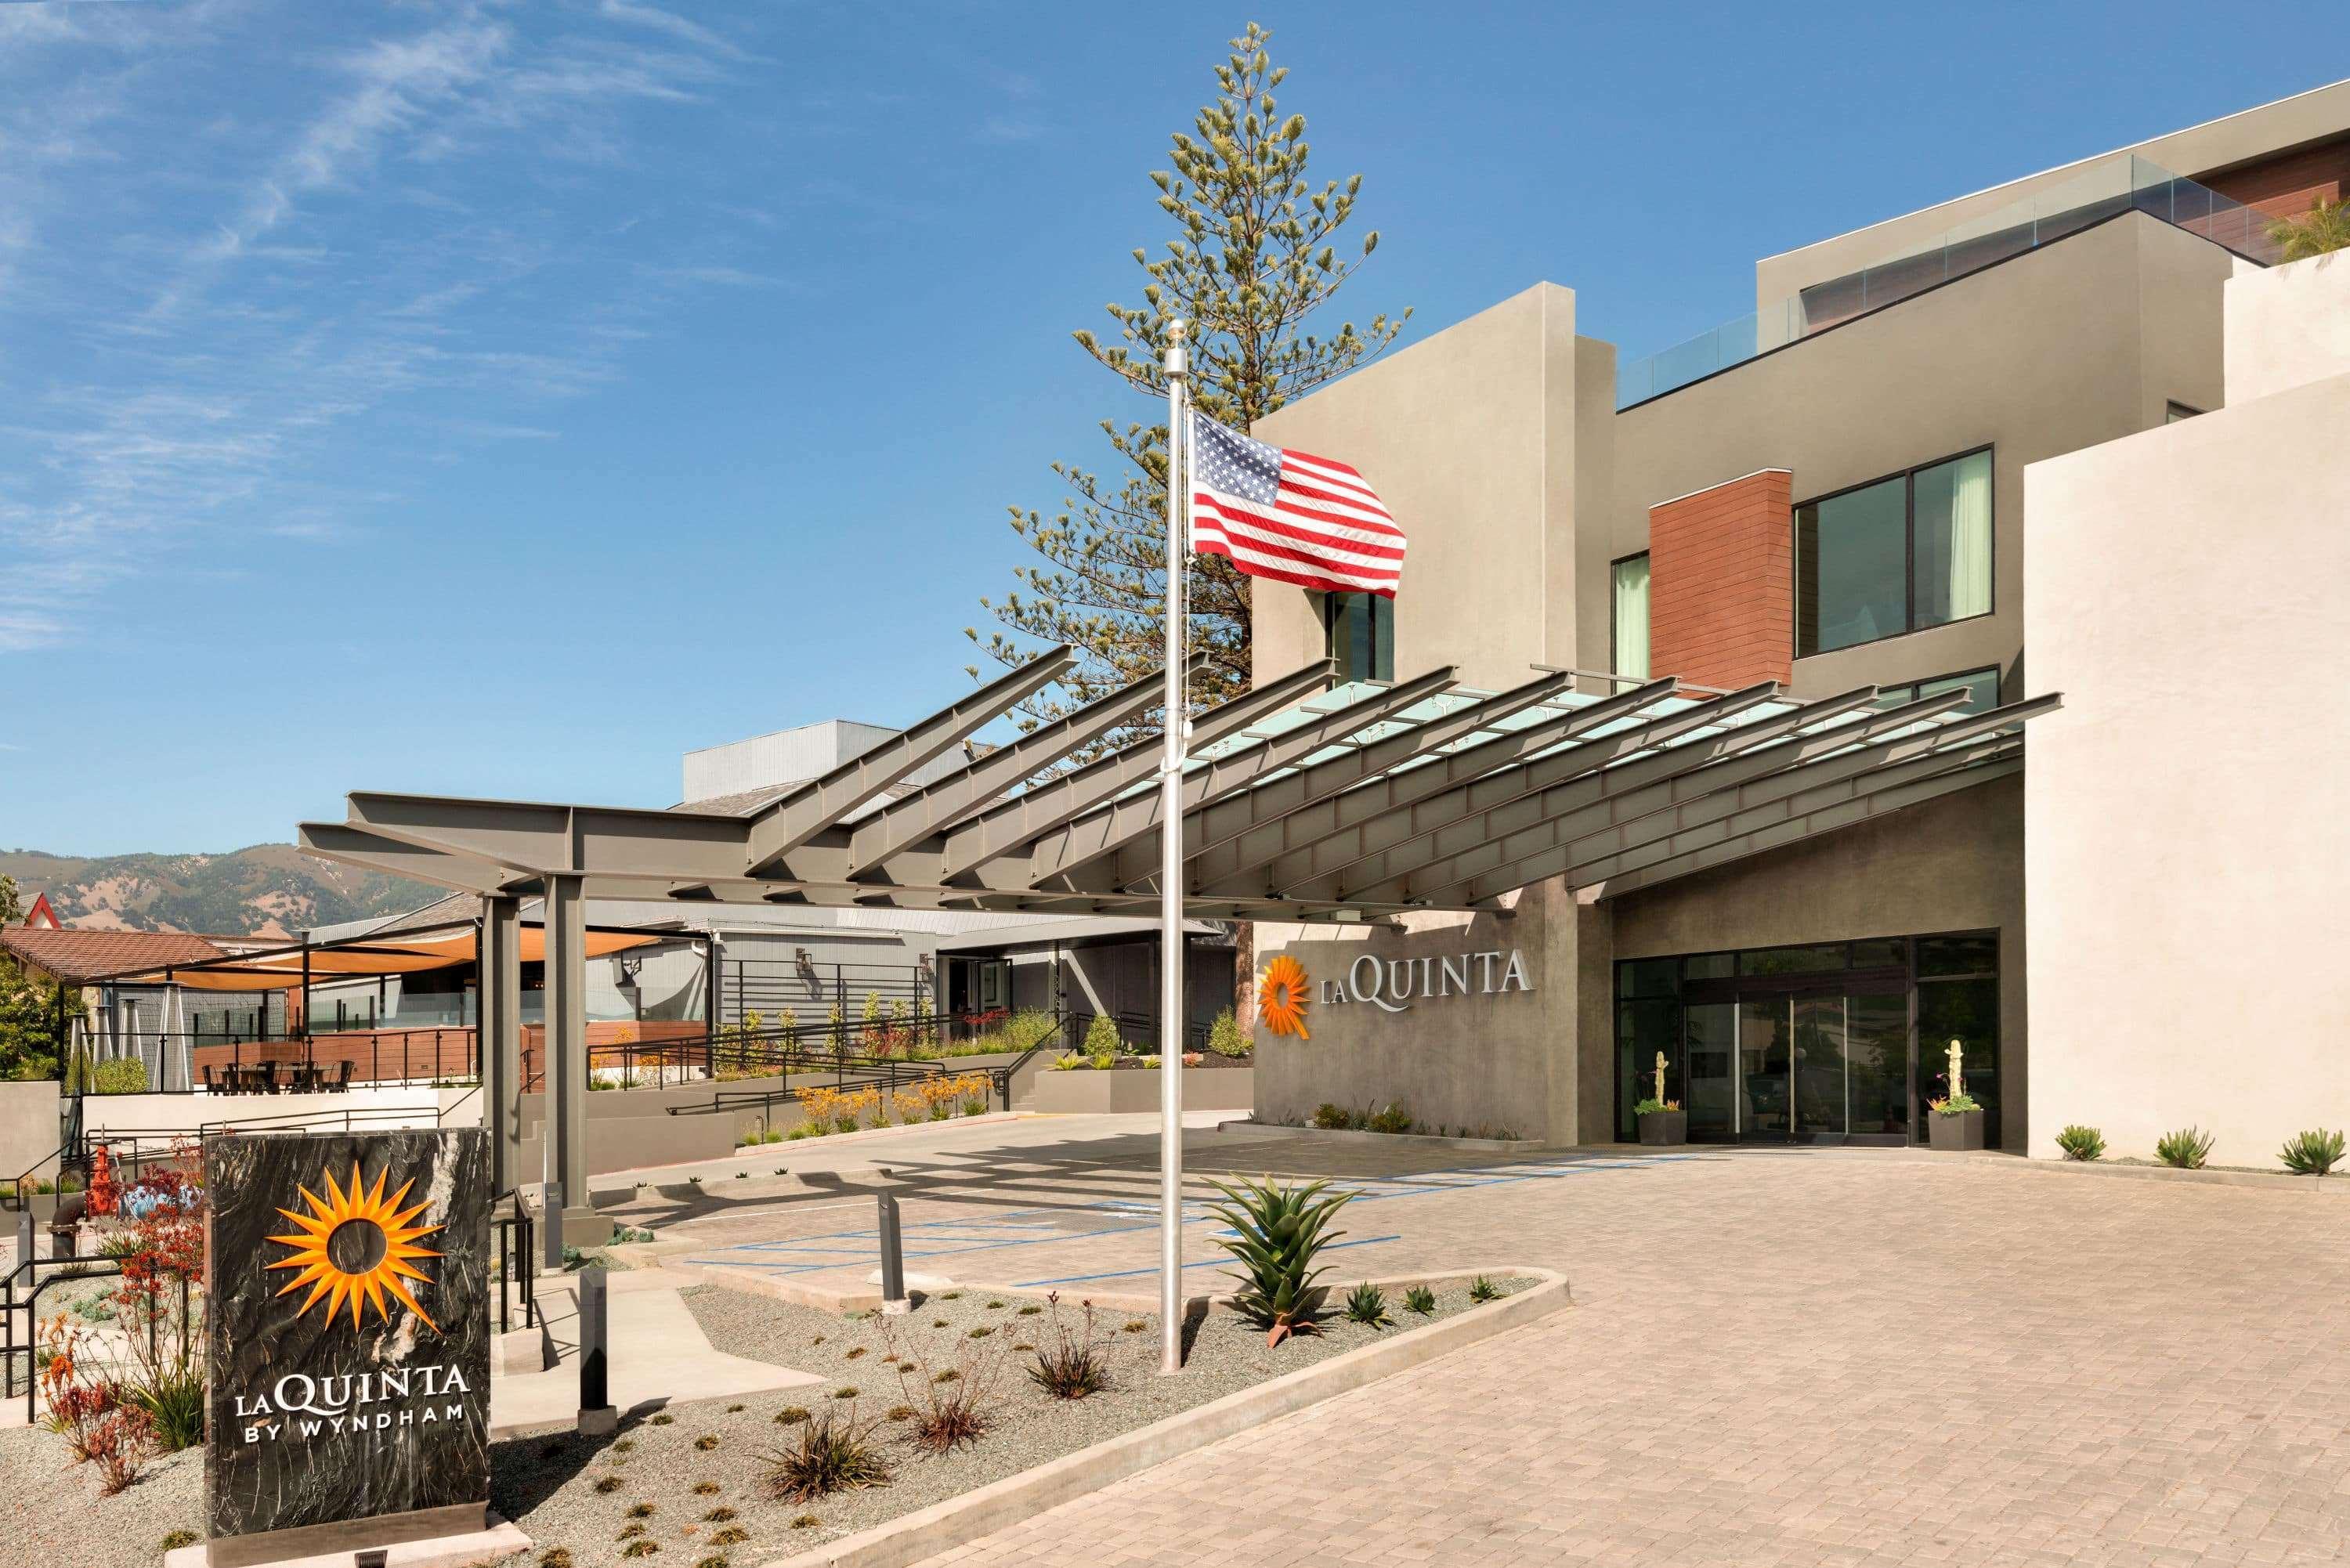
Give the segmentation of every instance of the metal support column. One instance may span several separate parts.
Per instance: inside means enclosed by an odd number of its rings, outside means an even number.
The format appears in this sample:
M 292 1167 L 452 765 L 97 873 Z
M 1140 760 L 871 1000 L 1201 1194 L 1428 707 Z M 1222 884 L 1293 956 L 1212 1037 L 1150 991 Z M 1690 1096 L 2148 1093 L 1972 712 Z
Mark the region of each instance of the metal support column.
M 557 1257 L 566 1232 L 576 1227 L 567 1221 L 591 1219 L 585 1145 L 588 1066 L 585 1016 L 586 941 L 583 877 L 572 873 L 545 877 L 545 1065 L 542 1077 L 546 1110 L 544 1137 L 545 1180 L 560 1189 L 561 1214 L 550 1213 L 549 1257 Z
M 521 1098 L 525 1091 L 521 1047 L 520 899 L 513 896 L 491 895 L 483 898 L 478 960 L 476 1018 L 480 1070 L 491 1137 L 492 1191 L 506 1192 L 525 1179 L 520 1161 L 522 1137 Z

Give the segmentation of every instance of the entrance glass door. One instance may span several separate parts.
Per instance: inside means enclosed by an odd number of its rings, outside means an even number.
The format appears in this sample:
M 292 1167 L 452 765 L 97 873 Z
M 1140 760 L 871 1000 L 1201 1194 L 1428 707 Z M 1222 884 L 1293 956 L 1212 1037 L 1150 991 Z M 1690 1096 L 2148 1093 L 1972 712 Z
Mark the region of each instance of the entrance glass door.
M 1792 1002 L 1794 1050 L 1792 1094 L 1794 1105 L 1794 1138 L 1803 1142 L 1843 1142 L 1847 1133 L 1847 1074 L 1846 1043 L 1846 1000 L 1841 994 L 1821 997 L 1797 997 Z
M 1793 1044 L 1791 1004 L 1784 997 L 1744 1001 L 1738 1004 L 1738 1137 L 1747 1141 L 1787 1142 L 1791 1133 L 1789 1076 Z

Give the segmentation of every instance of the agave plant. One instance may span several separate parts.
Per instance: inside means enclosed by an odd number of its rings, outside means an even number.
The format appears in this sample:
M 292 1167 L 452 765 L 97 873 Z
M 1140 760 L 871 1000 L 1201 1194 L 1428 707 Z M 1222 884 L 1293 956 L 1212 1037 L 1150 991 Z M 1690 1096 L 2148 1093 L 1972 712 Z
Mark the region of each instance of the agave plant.
M 1211 1207 L 1234 1232 L 1222 1242 L 1244 1269 L 1232 1305 L 1252 1323 L 1266 1330 L 1268 1346 L 1274 1346 L 1294 1333 L 1311 1332 L 1315 1281 L 1327 1269 L 1315 1267 L 1319 1251 L 1343 1233 L 1328 1229 L 1337 1210 L 1354 1196 L 1351 1192 L 1330 1192 L 1328 1181 L 1316 1181 L 1302 1187 L 1279 1187 L 1262 1178 L 1235 1188 L 1215 1184 L 1227 1201 Z

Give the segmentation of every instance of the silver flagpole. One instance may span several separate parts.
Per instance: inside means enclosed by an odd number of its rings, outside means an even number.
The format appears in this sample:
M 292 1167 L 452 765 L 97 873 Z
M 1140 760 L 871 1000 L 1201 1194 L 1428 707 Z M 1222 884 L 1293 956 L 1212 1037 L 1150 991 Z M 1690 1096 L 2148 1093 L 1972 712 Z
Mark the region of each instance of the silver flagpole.
M 1163 361 L 1169 386 L 1167 578 L 1164 749 L 1160 808 L 1162 862 L 1160 876 L 1162 941 L 1159 1054 L 1161 1069 L 1161 1289 L 1162 1376 L 1182 1370 L 1182 1125 L 1181 1057 L 1185 1040 L 1182 779 L 1188 723 L 1184 670 L 1190 484 L 1184 464 L 1189 406 L 1184 322 L 1171 321 Z

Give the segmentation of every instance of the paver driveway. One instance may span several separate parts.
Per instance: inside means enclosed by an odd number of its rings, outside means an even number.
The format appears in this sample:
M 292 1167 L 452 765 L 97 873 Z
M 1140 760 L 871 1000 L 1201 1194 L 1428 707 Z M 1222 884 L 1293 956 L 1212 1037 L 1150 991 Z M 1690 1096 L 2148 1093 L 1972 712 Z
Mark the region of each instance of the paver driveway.
M 1576 1309 L 1139 1476 L 937 1561 L 963 1563 L 1802 1563 L 2168 1564 L 2339 1562 L 2350 1535 L 2350 1205 L 2334 1195 L 2121 1179 L 1856 1151 L 1725 1151 L 1671 1160 L 1575 1159 L 1409 1175 L 1394 1165 L 1435 1162 L 1397 1151 L 1346 1220 L 1363 1245 L 1346 1272 L 1390 1273 L 1439 1265 L 1542 1263 L 1570 1275 Z M 965 1128 L 963 1152 L 891 1160 L 914 1180 L 909 1231 L 981 1243 L 941 1255 L 946 1272 L 974 1282 L 1119 1274 L 1154 1257 L 1152 1234 L 1119 1206 L 1149 1199 L 1148 1141 L 1114 1136 L 1041 1148 L 1028 1124 L 1011 1124 L 988 1144 Z M 707 1223 L 739 1242 L 764 1234 L 784 1267 L 847 1267 L 819 1250 L 851 1243 L 845 1214 L 833 1208 Z M 1193 1134 L 1193 1165 L 1368 1168 L 1369 1157 Z M 1192 1257 L 1208 1255 L 1205 1225 L 1193 1227 Z

